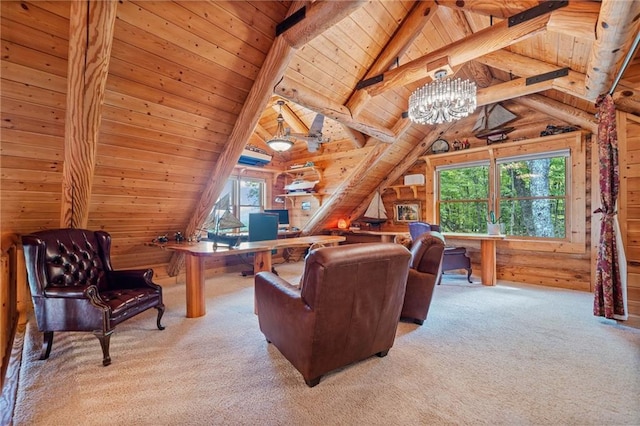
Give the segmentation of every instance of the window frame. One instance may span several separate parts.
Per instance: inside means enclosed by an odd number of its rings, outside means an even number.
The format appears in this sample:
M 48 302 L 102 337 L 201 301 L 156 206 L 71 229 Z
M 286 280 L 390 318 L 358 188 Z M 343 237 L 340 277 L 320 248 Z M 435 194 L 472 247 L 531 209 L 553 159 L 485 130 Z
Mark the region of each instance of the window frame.
M 568 253 L 585 253 L 587 249 L 586 244 L 586 132 L 574 132 L 483 147 L 421 157 L 426 162 L 425 177 L 431 177 L 432 185 L 427 185 L 425 208 L 428 214 L 424 220 L 439 224 L 438 193 L 436 167 L 453 166 L 489 161 L 489 200 L 498 200 L 497 162 L 505 158 L 514 158 L 564 150 L 569 150 L 569 158 L 567 168 L 566 201 L 566 211 L 567 221 L 565 239 L 554 238 L 509 236 L 497 243 L 510 249 L 531 250 Z
M 266 208 L 267 192 L 267 185 L 268 183 L 266 179 L 258 177 L 252 177 L 230 176 L 227 181 L 226 185 L 231 181 L 230 207 L 231 213 L 245 224 L 245 227 L 239 229 L 239 231 L 248 231 L 248 220 L 242 221 L 241 217 L 241 209 L 244 207 L 257 207 L 261 212 Z M 241 181 L 259 182 L 261 186 L 260 197 L 260 201 L 258 206 L 241 204 Z M 227 193 L 221 193 L 217 201 Z M 211 215 L 213 212 L 213 208 L 212 210 Z
M 511 236 L 514 237 L 528 239 L 551 239 L 561 241 L 566 241 L 569 229 L 568 225 L 571 218 L 571 207 L 569 190 L 572 179 L 571 172 L 571 152 L 567 148 L 554 151 L 546 151 L 533 154 L 499 157 L 495 160 L 496 164 L 495 191 L 496 196 L 494 202 L 489 204 L 490 208 L 493 207 L 496 217 L 503 217 L 500 206 L 502 201 L 511 201 L 527 199 L 534 200 L 542 200 L 540 199 L 553 200 L 555 199 L 564 201 L 564 224 L 565 234 L 564 238 L 531 236 L 527 237 L 521 236 Z M 515 197 L 506 198 L 501 195 L 502 191 L 501 184 L 501 165 L 517 162 L 548 159 L 554 158 L 564 158 L 565 166 L 564 196 L 556 196 L 548 195 L 544 197 L 527 197 L 523 198 Z

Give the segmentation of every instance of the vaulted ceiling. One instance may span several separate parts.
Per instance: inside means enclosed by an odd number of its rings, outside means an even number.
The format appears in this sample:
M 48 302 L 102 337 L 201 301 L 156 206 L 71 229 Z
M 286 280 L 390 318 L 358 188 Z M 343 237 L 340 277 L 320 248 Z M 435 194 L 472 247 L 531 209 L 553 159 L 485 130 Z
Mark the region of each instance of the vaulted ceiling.
M 400 177 L 441 133 L 455 128 L 456 123 L 433 126 L 416 125 L 403 117 L 411 91 L 431 80 L 439 69 L 477 82 L 479 105 L 512 100 L 595 132 L 594 100 L 610 90 L 639 31 L 640 2 L 619 0 L 550 2 L 498 0 L 378 1 L 120 1 L 116 2 L 6 1 L 1 2 L 2 25 L 3 171 L 16 167 L 9 186 L 5 173 L 4 189 L 37 188 L 38 193 L 59 191 L 50 174 L 60 174 L 64 191 L 45 211 L 29 222 L 17 222 L 16 231 L 63 225 L 128 229 L 133 225 L 147 230 L 127 235 L 141 242 L 160 229 L 184 229 L 190 234 L 204 222 L 246 144 L 267 148 L 264 141 L 275 133 L 278 99 L 285 99 L 285 124 L 295 132 L 305 133 L 318 112 L 326 116 L 323 134 L 332 140 L 322 147 L 329 152 L 362 150 L 363 160 L 311 219 L 304 232 L 316 232 L 339 217 L 362 211 L 374 190 Z M 639 113 L 640 63 L 637 53 L 615 88 L 614 96 L 620 109 Z M 307 152 L 306 143 L 300 139 L 289 153 L 275 153 L 273 165 L 283 167 L 299 159 L 323 154 Z M 32 146 L 39 162 L 22 160 L 24 146 Z M 527 82 L 527 78 L 556 72 L 549 77 Z

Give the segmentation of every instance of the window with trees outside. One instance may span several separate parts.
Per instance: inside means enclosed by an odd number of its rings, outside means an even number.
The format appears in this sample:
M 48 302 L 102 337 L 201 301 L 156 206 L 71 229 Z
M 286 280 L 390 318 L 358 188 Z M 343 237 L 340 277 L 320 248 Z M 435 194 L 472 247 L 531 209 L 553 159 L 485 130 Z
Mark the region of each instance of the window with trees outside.
M 426 211 L 426 222 L 438 223 L 444 233 L 487 233 L 488 221 L 492 215 L 501 225 L 502 233 L 506 235 L 503 246 L 512 249 L 551 251 L 569 253 L 584 253 L 586 248 L 587 204 L 587 148 L 588 134 L 581 132 L 564 134 L 525 140 L 510 144 L 491 145 L 425 157 L 427 178 L 432 176 L 434 184 L 431 191 L 427 188 Z
M 439 208 L 440 226 L 443 231 L 467 233 L 483 233 L 487 231 L 487 222 L 489 195 L 489 161 L 474 164 L 469 163 L 458 166 L 447 166 L 437 169 L 437 179 L 439 191 Z
M 437 168 L 438 193 L 440 225 L 443 231 L 458 232 L 483 233 L 487 232 L 487 222 L 494 221 L 501 224 L 502 232 L 507 235 L 526 237 L 566 238 L 566 201 L 567 161 L 569 150 L 559 152 L 541 153 L 533 155 L 503 158 L 496 160 L 495 176 L 490 176 L 490 162 L 486 161 L 476 163 L 446 166 Z M 498 186 L 495 192 L 496 197 L 490 196 L 492 184 Z
M 230 212 L 246 226 L 238 230 L 245 232 L 248 228 L 249 214 L 262 211 L 264 206 L 265 181 L 261 179 L 239 178 L 233 177 L 228 179 L 218 201 L 226 195 L 230 194 Z
M 499 178 L 498 218 L 500 223 L 504 224 L 504 233 L 508 235 L 565 239 L 566 235 L 567 177 L 567 163 L 570 152 L 565 151 L 502 159 L 497 161 Z

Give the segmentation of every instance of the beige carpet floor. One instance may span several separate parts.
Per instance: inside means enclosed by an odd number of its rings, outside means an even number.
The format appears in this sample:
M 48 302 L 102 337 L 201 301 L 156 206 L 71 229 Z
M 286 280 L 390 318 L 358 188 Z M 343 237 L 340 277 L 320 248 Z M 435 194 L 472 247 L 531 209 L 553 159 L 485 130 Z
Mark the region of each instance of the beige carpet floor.
M 58 333 L 49 360 L 38 361 L 41 336 L 33 326 L 28 327 L 14 420 L 15 425 L 378 425 L 482 424 L 519 425 L 640 425 L 640 332 L 591 315 L 592 294 L 501 282 L 496 288 L 467 283 L 461 276 L 447 277 L 436 290 L 428 319 L 422 327 L 401 322 L 395 344 L 386 358 L 374 357 L 323 377 L 319 385 L 308 389 L 299 373 L 262 337 L 253 310 L 253 278 L 228 273 L 207 281 L 207 316 L 196 319 L 185 319 L 184 285 L 171 285 L 164 288 L 167 311 L 164 318 L 165 331 L 155 329 L 155 310 L 119 326 L 111 339 L 112 366 L 102 367 L 99 341 L 90 333 Z M 302 270 L 302 263 L 278 265 L 282 277 L 296 280 Z

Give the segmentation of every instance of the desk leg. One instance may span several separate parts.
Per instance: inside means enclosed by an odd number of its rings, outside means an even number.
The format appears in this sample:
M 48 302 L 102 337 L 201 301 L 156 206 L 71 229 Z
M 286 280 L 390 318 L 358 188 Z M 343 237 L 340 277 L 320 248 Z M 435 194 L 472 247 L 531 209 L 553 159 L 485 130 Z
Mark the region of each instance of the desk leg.
M 186 317 L 189 318 L 204 316 L 206 312 L 204 291 L 205 285 L 205 268 L 204 266 L 205 258 L 200 256 L 194 256 L 186 254 Z
M 257 274 L 258 272 L 269 271 L 269 273 L 272 269 L 272 254 L 271 249 L 267 251 L 262 251 L 254 253 L 254 274 Z M 254 314 L 258 315 L 257 314 L 257 306 L 255 296 L 255 288 L 254 290 Z
M 262 251 L 254 253 L 254 274 L 264 271 L 272 271 L 272 257 L 271 250 L 267 251 Z
M 487 240 L 483 239 L 481 242 L 481 280 L 483 285 L 492 286 L 496 285 L 497 278 L 496 265 L 496 244 L 495 240 Z

